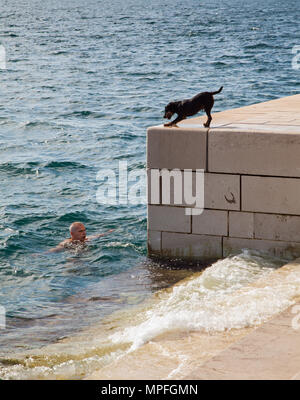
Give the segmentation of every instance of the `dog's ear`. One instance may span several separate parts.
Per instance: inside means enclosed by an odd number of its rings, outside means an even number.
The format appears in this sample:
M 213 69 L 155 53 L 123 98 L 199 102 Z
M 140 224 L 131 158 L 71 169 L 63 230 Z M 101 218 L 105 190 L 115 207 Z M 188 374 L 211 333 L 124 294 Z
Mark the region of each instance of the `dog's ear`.
M 175 102 L 170 102 L 167 106 L 168 110 L 174 112 L 175 106 L 176 105 Z
M 172 102 L 170 102 L 165 108 L 164 118 L 170 119 L 173 116 L 174 112 L 174 103 Z

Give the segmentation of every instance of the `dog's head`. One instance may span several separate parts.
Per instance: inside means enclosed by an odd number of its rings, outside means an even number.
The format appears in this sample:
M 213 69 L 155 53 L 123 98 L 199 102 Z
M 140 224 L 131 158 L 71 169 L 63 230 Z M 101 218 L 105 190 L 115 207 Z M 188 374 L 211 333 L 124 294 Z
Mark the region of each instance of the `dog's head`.
M 171 102 L 165 107 L 165 111 L 164 118 L 171 119 L 174 113 L 176 113 L 176 104 L 175 102 Z

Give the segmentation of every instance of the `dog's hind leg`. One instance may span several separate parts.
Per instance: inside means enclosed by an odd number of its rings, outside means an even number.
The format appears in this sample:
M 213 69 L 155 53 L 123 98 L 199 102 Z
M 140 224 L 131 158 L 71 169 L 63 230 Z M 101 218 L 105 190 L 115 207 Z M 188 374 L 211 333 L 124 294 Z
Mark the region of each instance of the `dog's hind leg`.
M 208 128 L 210 125 L 212 119 L 211 112 L 212 107 L 207 107 L 206 106 L 205 111 L 207 115 L 207 121 L 203 124 L 205 125 L 203 126 Z

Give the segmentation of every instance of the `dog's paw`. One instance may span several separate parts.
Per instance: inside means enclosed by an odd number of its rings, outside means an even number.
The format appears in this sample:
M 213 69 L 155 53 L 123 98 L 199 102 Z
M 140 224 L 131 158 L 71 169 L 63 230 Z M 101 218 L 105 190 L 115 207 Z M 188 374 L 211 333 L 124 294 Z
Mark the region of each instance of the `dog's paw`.
M 179 128 L 177 124 L 172 123 L 168 123 L 163 125 L 165 126 L 163 127 L 175 128 Z

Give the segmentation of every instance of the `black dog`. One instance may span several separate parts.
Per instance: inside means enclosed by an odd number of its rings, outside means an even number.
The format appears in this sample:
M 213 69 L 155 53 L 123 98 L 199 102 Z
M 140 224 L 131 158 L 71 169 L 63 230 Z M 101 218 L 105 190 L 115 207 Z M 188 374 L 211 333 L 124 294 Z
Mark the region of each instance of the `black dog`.
M 217 94 L 221 92 L 223 88 L 223 85 L 218 91 L 214 92 L 204 92 L 200 93 L 193 97 L 193 98 L 175 102 L 170 102 L 165 108 L 165 113 L 164 118 L 171 119 L 171 118 L 175 112 L 178 115 L 176 119 L 170 123 L 164 124 L 165 127 L 169 127 L 175 125 L 180 121 L 187 118 L 188 116 L 192 116 L 199 112 L 200 110 L 204 110 L 206 113 L 208 118 L 206 122 L 204 123 L 204 127 L 209 127 L 212 119 L 210 112 L 214 104 L 214 100 L 213 95 Z

